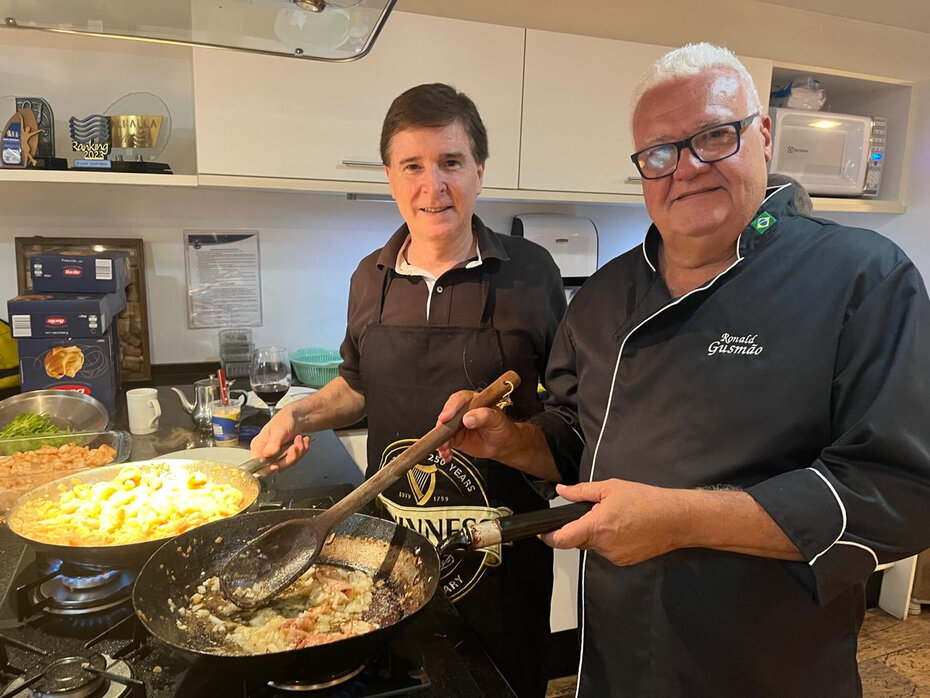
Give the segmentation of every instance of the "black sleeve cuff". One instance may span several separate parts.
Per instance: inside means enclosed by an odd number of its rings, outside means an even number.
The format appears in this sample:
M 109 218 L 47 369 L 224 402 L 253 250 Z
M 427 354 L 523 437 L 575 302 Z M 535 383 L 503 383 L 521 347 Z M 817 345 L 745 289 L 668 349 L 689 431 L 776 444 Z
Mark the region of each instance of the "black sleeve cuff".
M 552 453 L 555 464 L 564 484 L 576 484 L 578 480 L 581 459 L 585 444 L 578 430 L 573 425 L 574 420 L 569 411 L 562 412 L 559 408 L 548 409 L 526 420 L 541 430 Z

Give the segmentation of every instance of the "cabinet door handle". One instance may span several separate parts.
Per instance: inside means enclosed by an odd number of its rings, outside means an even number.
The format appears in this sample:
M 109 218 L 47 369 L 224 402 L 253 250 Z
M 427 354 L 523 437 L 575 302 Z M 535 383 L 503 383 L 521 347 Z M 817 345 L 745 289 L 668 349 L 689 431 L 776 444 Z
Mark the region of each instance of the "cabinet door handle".
M 384 165 L 380 162 L 372 161 L 350 160 L 344 160 L 340 163 L 347 167 L 372 168 L 382 169 Z
M 628 183 L 638 183 L 642 182 L 642 177 L 636 176 L 628 176 L 630 177 L 626 177 L 625 182 Z

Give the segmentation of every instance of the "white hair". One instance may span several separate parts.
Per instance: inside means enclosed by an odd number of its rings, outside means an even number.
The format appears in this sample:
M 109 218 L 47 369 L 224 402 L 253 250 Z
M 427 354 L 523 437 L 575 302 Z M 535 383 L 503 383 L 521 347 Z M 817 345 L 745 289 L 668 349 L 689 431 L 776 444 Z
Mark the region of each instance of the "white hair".
M 699 75 L 711 69 L 718 68 L 728 69 L 735 73 L 743 84 L 749 108 L 762 112 L 761 100 L 751 75 L 741 61 L 729 49 L 705 42 L 694 44 L 689 44 L 665 54 L 653 64 L 636 86 L 631 99 L 632 107 L 631 114 L 635 112 L 642 97 L 648 92 L 669 82 Z

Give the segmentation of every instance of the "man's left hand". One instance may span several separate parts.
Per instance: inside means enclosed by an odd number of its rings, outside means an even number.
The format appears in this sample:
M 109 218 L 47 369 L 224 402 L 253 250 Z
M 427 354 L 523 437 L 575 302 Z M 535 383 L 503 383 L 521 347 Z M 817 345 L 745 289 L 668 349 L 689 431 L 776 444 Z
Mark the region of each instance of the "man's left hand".
M 592 501 L 596 503 L 592 510 L 579 519 L 540 537 L 546 544 L 559 549 L 578 548 L 597 552 L 618 566 L 633 565 L 663 554 L 680 547 L 678 542 L 688 525 L 688 510 L 679 490 L 664 488 L 624 480 L 612 479 L 569 486 L 557 485 L 558 494 L 571 501 Z

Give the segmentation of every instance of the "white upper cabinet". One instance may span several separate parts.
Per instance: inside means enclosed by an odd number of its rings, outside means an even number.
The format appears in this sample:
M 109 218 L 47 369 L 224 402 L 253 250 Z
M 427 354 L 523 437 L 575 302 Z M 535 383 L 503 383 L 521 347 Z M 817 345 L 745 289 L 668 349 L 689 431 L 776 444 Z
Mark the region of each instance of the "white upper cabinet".
M 517 188 L 524 41 L 525 29 L 413 14 L 393 13 L 370 55 L 354 62 L 332 64 L 195 48 L 193 62 L 198 168 L 199 174 L 386 183 L 379 155 L 381 122 L 392 100 L 404 90 L 424 82 L 445 82 L 468 94 L 476 104 L 489 133 L 490 154 L 484 182 L 486 187 Z
M 634 150 L 629 124 L 632 91 L 649 65 L 666 52 L 670 47 L 533 30 L 527 30 L 526 43 L 520 189 L 615 194 L 641 194 L 639 175 L 630 158 Z M 742 58 L 757 85 L 761 87 L 763 104 L 767 102 L 767 90 L 771 82 L 772 64 L 769 60 Z

